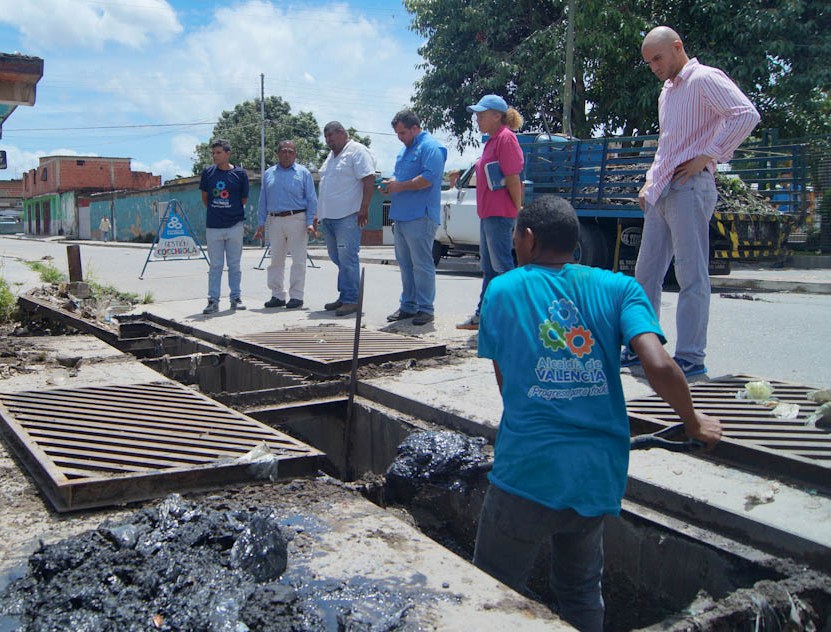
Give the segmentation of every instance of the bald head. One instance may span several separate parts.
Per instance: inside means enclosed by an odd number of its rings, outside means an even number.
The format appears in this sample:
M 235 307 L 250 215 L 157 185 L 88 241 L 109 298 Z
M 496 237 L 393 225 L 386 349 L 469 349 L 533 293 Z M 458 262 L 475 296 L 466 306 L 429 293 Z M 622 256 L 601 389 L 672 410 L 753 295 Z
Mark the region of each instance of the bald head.
M 666 26 L 660 26 L 651 30 L 645 37 L 642 44 L 642 57 L 659 80 L 664 81 L 674 79 L 687 63 L 689 59 L 684 49 L 683 43 L 677 32 Z
M 684 45 L 678 33 L 669 27 L 665 26 L 658 26 L 647 33 L 642 44 L 642 49 L 648 46 L 661 45 L 671 45 L 676 41 Z

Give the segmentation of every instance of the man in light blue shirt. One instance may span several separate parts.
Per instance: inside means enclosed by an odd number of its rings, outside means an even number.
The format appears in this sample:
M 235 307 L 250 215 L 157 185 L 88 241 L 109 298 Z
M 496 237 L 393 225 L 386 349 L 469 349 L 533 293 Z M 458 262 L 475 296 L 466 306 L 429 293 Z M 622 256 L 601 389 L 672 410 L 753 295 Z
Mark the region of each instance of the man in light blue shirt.
M 421 130 L 419 117 L 413 112 L 405 109 L 397 113 L 392 121 L 392 126 L 404 146 L 397 157 L 393 179 L 383 180 L 380 189 L 391 196 L 390 218 L 394 223 L 394 236 L 395 252 L 402 278 L 402 290 L 399 309 L 386 318 L 390 322 L 411 318 L 414 325 L 424 325 L 434 320 L 435 278 L 435 266 L 432 254 L 432 246 L 440 219 L 441 185 L 447 150 L 426 131 Z
M 296 163 L 296 148 L 294 142 L 284 139 L 278 146 L 278 163 L 265 171 L 258 206 L 258 227 L 254 239 L 262 239 L 267 224 L 271 255 L 271 262 L 267 269 L 267 282 L 272 294 L 271 298 L 264 304 L 266 308 L 284 307 L 291 310 L 303 306 L 308 237 L 315 234 L 314 224 L 317 205 L 317 198 L 312 177 L 308 169 Z M 284 288 L 285 257 L 290 253 L 292 257 L 288 302 Z
M 603 632 L 604 608 L 601 590 L 603 515 L 618 515 L 626 484 L 630 444 L 629 424 L 620 375 L 619 350 L 622 343 L 639 355 L 651 387 L 677 412 L 687 435 L 712 447 L 721 437 L 721 422 L 694 409 L 685 376 L 663 347 L 664 337 L 647 296 L 635 279 L 605 270 L 575 264 L 573 254 L 578 242 L 580 225 L 573 207 L 562 198 L 542 194 L 519 212 L 513 241 L 519 267 L 494 278 L 489 284 L 482 303 L 478 342 L 478 356 L 491 359 L 504 405 L 494 449 L 494 463 L 477 531 L 474 564 L 514 589 L 522 592 L 543 539 L 551 543 L 549 580 L 562 618 L 580 631 Z

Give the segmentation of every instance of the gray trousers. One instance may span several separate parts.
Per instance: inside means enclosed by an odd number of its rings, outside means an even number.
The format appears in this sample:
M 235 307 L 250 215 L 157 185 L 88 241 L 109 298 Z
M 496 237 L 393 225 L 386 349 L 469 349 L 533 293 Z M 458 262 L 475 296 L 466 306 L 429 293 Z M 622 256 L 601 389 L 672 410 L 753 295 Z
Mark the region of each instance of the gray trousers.
M 550 586 L 557 600 L 559 617 L 582 632 L 603 632 L 604 604 L 601 591 L 601 581 L 603 570 L 603 517 L 584 517 L 569 509 L 555 510 L 507 492 L 491 484 L 488 489 L 480 516 L 473 561 L 476 566 L 518 592 L 525 592 L 527 580 L 542 542 L 549 537 L 551 545 Z
M 680 289 L 676 313 L 677 338 L 675 356 L 696 364 L 704 364 L 710 300 L 710 283 L 708 271 L 709 249 L 709 223 L 718 197 L 713 175 L 705 170 L 689 179 L 683 185 L 676 181 L 669 183 L 654 205 L 648 204 L 644 217 L 642 240 L 635 269 L 636 278 L 643 288 L 656 313 L 660 317 L 661 290 L 664 277 L 674 256 L 675 273 Z

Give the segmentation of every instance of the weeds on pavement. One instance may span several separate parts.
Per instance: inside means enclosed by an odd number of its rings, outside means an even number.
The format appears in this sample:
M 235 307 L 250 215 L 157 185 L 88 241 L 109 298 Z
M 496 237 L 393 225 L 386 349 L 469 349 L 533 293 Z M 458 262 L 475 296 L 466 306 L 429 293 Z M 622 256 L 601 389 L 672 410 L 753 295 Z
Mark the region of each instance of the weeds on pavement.
M 56 284 L 67 281 L 67 276 L 50 263 L 45 263 L 42 261 L 25 261 L 24 263 L 31 269 L 39 274 L 41 281 L 45 283 Z
M 16 310 L 17 304 L 17 299 L 11 291 L 7 282 L 4 277 L 0 277 L 0 323 L 4 324 L 10 322 Z

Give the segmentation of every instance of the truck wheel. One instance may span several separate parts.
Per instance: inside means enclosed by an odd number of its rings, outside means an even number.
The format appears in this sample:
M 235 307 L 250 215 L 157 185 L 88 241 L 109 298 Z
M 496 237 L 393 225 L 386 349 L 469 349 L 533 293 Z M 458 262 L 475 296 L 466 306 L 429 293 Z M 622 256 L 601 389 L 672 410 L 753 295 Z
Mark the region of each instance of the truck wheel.
M 599 226 L 594 223 L 581 223 L 580 230 L 580 237 L 577 248 L 574 254 L 576 261 L 581 264 L 593 267 L 605 268 L 609 269 L 611 260 L 611 252 L 605 235 Z
M 446 246 L 435 240 L 434 241 L 432 247 L 432 257 L 435 265 L 437 268 L 442 257 L 446 256 L 449 248 Z

